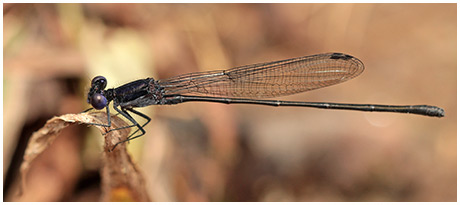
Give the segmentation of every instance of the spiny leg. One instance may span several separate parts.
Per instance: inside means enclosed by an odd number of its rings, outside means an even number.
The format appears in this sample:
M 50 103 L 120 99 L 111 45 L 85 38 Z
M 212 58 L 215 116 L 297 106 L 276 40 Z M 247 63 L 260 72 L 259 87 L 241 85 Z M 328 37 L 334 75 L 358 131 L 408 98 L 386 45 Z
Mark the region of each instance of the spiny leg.
M 112 107 L 117 111 L 117 114 L 116 115 L 120 114 L 132 122 L 133 122 L 133 124 L 131 125 L 126 126 L 113 129 L 112 128 L 109 132 L 113 131 L 120 130 L 128 128 L 134 127 L 138 125 L 137 121 L 136 121 L 125 111 L 126 109 L 121 108 L 121 110 L 119 109 L 115 106 Z M 134 120 L 134 121 L 134 122 L 132 121 Z
M 151 120 L 151 118 L 144 114 L 138 111 L 131 108 L 127 109 L 126 110 L 131 112 L 147 120 L 141 127 L 144 128 Z M 141 129 L 137 129 L 136 131 L 131 134 L 128 138 L 128 140 L 131 140 L 141 136 L 141 135 L 135 137 L 131 137 Z
M 111 123 L 110 114 L 109 108 L 107 105 L 106 108 L 107 118 L 108 124 L 91 123 L 87 123 L 88 125 L 92 125 L 106 127 L 110 128 L 111 127 Z M 90 108 L 82 112 L 83 113 L 87 112 L 93 109 L 94 108 Z M 107 133 L 111 131 L 110 129 L 108 132 L 107 130 Z
M 126 111 L 128 111 L 132 112 L 137 115 L 147 120 L 141 127 L 144 128 L 151 120 L 151 118 L 144 114 L 131 108 L 124 108 L 126 109 L 122 109 L 127 113 Z M 123 127 L 112 129 L 111 131 L 124 129 L 136 126 L 138 125 L 134 124 L 132 125 L 131 125 Z M 128 139 L 131 140 L 131 136 L 132 136 L 140 130 L 141 129 L 137 129 L 136 131 L 129 135 Z M 121 114 L 119 111 L 116 115 Z
M 146 133 L 142 126 L 139 125 L 135 119 L 131 117 L 127 111 L 124 110 L 126 109 L 121 108 L 121 110 L 117 108 L 114 105 L 114 109 L 119 113 L 129 120 L 134 124 L 132 125 L 114 129 L 113 130 L 123 129 L 136 126 L 137 126 L 139 131 L 140 129 L 142 133 L 135 137 L 131 138 L 129 137 L 133 135 L 131 135 L 126 139 L 116 143 L 111 150 L 112 152 L 116 147 L 117 145 L 128 141 L 135 138 L 139 137 L 145 134 Z M 138 114 L 139 114 L 139 112 L 135 111 L 137 112 L 132 112 Z M 144 116 L 141 115 L 143 118 L 145 115 Z M 148 122 L 150 121 L 148 118 Z M 132 110 L 133 109 L 129 110 L 132 111 Z
M 122 110 L 118 109 L 114 104 L 113 108 L 118 112 L 115 115 L 121 114 L 122 115 L 133 123 L 132 125 L 122 127 L 108 130 L 104 135 L 112 131 L 124 129 L 136 126 L 138 127 L 138 129 L 130 135 L 129 135 L 127 139 L 120 142 L 116 143 L 112 150 L 113 151 L 117 145 L 131 140 L 139 137 L 145 134 L 145 130 L 142 128 L 145 127 L 151 120 L 151 118 L 144 114 L 138 111 L 131 109 L 125 109 L 129 111 L 130 111 L 147 120 L 147 122 L 145 122 L 141 127 L 123 108 Z M 110 113 L 108 105 L 106 108 L 107 112 L 107 118 L 108 124 L 91 123 L 87 123 L 87 124 L 92 125 L 106 127 L 111 127 L 111 120 Z M 132 137 L 133 135 L 139 131 L 141 129 L 142 133 L 134 137 Z M 87 112 L 93 109 L 94 108 L 90 108 L 82 112 L 83 113 Z
M 89 111 L 95 109 L 93 108 L 89 108 L 81 112 L 80 111 L 80 115 L 82 113 L 85 113 Z

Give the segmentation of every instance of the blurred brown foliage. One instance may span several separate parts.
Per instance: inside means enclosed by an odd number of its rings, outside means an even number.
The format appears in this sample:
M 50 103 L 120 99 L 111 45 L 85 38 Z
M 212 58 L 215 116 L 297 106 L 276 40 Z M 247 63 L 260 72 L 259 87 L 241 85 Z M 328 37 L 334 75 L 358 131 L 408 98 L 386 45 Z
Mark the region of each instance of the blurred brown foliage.
M 235 66 L 334 51 L 352 54 L 364 62 L 366 69 L 360 77 L 344 84 L 285 98 L 289 100 L 395 104 L 428 104 L 440 106 L 446 110 L 446 117 L 441 119 L 400 114 L 350 112 L 292 108 L 279 108 L 245 105 L 223 105 L 208 103 L 194 103 L 172 106 L 149 107 L 140 109 L 153 118 L 145 136 L 130 143 L 128 147 L 145 176 L 150 197 L 156 201 L 456 201 L 456 112 L 456 55 L 456 4 L 4 4 L 4 64 L 4 132 L 3 145 L 4 201 L 98 201 L 101 193 L 99 172 L 102 147 L 100 133 L 82 126 L 72 126 L 64 130 L 49 149 L 33 163 L 28 179 L 29 192 L 26 198 L 17 196 L 19 166 L 29 137 L 54 115 L 80 112 L 88 107 L 85 97 L 91 78 L 97 75 L 106 75 L 110 86 L 114 87 L 133 80 L 152 76 L 161 79 L 189 72 L 229 68 Z

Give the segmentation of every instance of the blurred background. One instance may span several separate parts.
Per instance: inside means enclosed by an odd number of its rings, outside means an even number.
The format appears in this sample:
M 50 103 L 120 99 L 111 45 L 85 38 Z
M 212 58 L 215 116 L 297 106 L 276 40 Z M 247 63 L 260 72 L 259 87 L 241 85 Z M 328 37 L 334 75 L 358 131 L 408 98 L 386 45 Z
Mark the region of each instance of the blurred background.
M 282 98 L 286 100 L 356 103 L 397 104 L 429 104 L 444 108 L 447 114 L 443 119 L 415 115 L 325 110 L 302 108 L 281 108 L 250 105 L 230 105 L 207 103 L 186 103 L 170 106 L 154 106 L 138 109 L 152 118 L 152 122 L 146 127 L 147 135 L 128 144 L 130 152 L 146 178 L 146 187 L 153 201 L 455 201 L 457 192 L 456 127 L 457 112 L 456 69 L 456 4 L 4 4 L 3 65 L 3 111 L 3 187 L 4 201 L 98 201 L 101 193 L 99 172 L 103 136 L 94 128 L 74 125 L 62 132 L 50 148 L 35 161 L 27 177 L 27 189 L 23 196 L 17 197 L 19 168 L 29 137 L 54 116 L 80 112 L 88 108 L 86 94 L 95 75 L 104 75 L 108 80 L 108 87 L 115 87 L 140 78 L 152 77 L 162 79 L 190 72 L 224 69 L 236 66 L 328 52 L 343 52 L 357 57 L 364 62 L 366 69 L 359 77 L 343 84 Z

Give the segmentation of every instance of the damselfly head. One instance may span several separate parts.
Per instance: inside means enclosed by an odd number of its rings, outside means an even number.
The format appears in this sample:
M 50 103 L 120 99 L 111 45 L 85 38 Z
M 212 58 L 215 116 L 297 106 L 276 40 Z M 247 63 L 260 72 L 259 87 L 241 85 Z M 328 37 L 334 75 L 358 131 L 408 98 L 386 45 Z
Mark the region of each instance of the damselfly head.
M 98 90 L 104 90 L 107 85 L 107 81 L 105 77 L 101 76 L 97 76 L 93 78 L 91 84 L 91 88 L 94 88 Z
M 105 108 L 107 106 L 107 102 L 108 102 L 106 98 L 103 94 L 99 93 L 94 93 L 90 98 L 90 103 L 95 109 L 99 110 Z
M 107 106 L 108 101 L 107 100 L 105 96 L 103 95 L 105 87 L 107 86 L 107 81 L 105 77 L 101 76 L 98 76 L 94 77 L 91 83 L 91 87 L 89 93 L 88 91 L 88 95 L 87 102 L 92 105 L 95 109 L 99 110 L 102 109 Z

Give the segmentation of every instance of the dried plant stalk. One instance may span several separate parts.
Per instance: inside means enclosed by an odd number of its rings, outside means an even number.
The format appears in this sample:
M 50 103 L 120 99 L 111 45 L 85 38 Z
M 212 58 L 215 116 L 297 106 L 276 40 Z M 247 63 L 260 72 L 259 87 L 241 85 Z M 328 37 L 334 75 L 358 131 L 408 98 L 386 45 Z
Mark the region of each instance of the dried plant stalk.
M 103 165 L 101 171 L 102 185 L 102 190 L 101 201 L 150 201 L 145 188 L 145 181 L 137 166 L 132 160 L 130 156 L 127 152 L 125 143 L 118 145 L 115 150 L 111 151 L 112 147 L 118 142 L 126 138 L 130 132 L 130 129 L 123 129 L 107 133 L 106 127 L 96 126 L 104 135 L 105 142 L 102 157 Z M 85 124 L 92 123 L 107 124 L 107 115 L 103 112 L 90 112 L 92 113 L 69 114 L 51 118 L 40 130 L 32 134 L 24 155 L 24 160 L 21 165 L 20 170 L 22 180 L 19 192 L 22 194 L 26 184 L 26 176 L 34 160 L 49 147 L 63 129 L 72 124 Z M 126 122 L 116 116 L 111 116 L 112 127 L 109 129 L 114 129 L 120 127 L 127 126 Z

